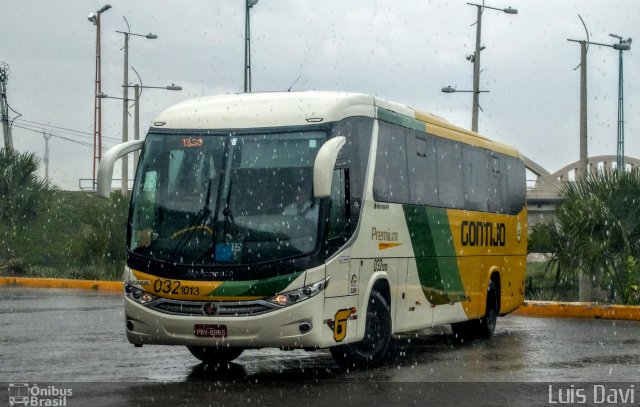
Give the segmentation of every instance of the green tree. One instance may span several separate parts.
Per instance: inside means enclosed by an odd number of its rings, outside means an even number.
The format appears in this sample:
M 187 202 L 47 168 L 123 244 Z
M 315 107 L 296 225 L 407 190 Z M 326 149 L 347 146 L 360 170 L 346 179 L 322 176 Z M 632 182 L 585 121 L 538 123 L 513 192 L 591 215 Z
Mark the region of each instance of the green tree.
M 631 171 L 608 171 L 591 173 L 582 180 L 567 183 L 560 192 L 563 201 L 557 208 L 555 222 L 534 226 L 531 237 L 533 246 L 536 250 L 553 253 L 547 266 L 549 271 L 555 266 L 557 281 L 575 280 L 578 271 L 583 271 L 599 282 L 612 281 L 623 304 L 638 303 L 638 259 L 640 259 L 640 169 L 635 168 Z
M 35 154 L 26 152 L 21 153 L 13 149 L 0 149 L 0 222 L 6 222 L 27 221 L 36 216 L 46 202 L 52 198 L 55 188 L 49 180 L 40 178 L 37 174 L 39 167 L 39 160 Z

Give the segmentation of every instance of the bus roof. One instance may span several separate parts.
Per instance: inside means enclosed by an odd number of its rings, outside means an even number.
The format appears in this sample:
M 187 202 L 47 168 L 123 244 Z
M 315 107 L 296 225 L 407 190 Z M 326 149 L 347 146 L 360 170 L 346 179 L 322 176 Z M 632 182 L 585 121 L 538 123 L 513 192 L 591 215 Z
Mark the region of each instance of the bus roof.
M 347 117 L 358 116 L 375 117 L 443 137 L 489 149 L 514 156 L 521 157 L 517 151 L 511 147 L 488 139 L 476 133 L 454 125 L 435 115 L 419 111 L 410 107 L 369 95 L 357 93 L 326 91 L 306 91 L 304 92 L 275 92 L 228 94 L 191 99 L 172 106 L 160 113 L 154 120 L 153 127 L 176 129 L 233 129 L 307 125 L 317 123 L 337 121 Z

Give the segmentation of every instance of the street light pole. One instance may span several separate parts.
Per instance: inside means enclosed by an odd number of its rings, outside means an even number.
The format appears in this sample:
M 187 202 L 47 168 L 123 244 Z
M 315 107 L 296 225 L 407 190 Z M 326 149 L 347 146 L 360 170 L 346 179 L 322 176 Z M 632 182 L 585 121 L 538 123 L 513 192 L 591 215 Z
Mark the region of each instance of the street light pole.
M 475 53 L 473 59 L 473 84 L 472 131 L 477 132 L 478 130 L 479 91 L 480 69 L 480 53 L 484 47 L 481 47 L 481 29 L 483 9 L 487 8 L 494 10 L 501 11 L 507 14 L 518 14 L 518 10 L 510 7 L 503 9 L 487 6 L 483 4 L 467 3 L 469 5 L 477 7 L 476 36 Z
M 134 140 L 139 140 L 139 106 L 140 96 L 143 89 L 161 89 L 173 91 L 181 91 L 182 87 L 174 84 L 167 86 L 162 87 L 156 86 L 146 86 L 142 85 L 142 80 L 139 74 L 133 66 L 132 68 L 138 77 L 139 83 L 133 85 L 127 85 L 127 87 L 134 87 L 134 102 L 135 106 L 134 111 Z M 139 151 L 134 151 L 134 160 L 133 167 L 134 175 L 137 168 L 139 156 Z
M 94 95 L 94 134 L 92 168 L 92 189 L 95 190 L 96 180 L 96 161 L 101 161 L 101 156 L 102 148 L 101 144 L 102 138 L 101 126 L 102 122 L 101 109 L 101 99 L 96 96 L 99 93 L 101 93 L 101 41 L 100 18 L 102 13 L 110 9 L 112 5 L 106 4 L 94 13 L 89 14 L 88 19 L 91 22 L 96 26 L 96 61 L 95 72 Z
M 250 38 L 250 10 L 256 3 L 257 5 L 258 0 L 245 0 L 245 58 L 244 81 L 244 93 L 251 93 L 251 73 Z
M 619 50 L 619 70 L 618 93 L 618 112 L 617 135 L 617 162 L 616 168 L 624 170 L 624 124 L 623 101 L 623 72 L 622 51 L 630 50 L 631 38 L 624 40 L 620 36 L 613 34 L 609 35 L 619 39 L 619 42 L 612 45 L 594 42 L 589 41 L 587 31 L 587 40 L 580 40 L 568 39 L 568 41 L 580 43 L 581 47 L 581 55 L 580 104 L 580 165 L 578 171 L 577 178 L 586 176 L 588 170 L 587 165 L 587 97 L 586 68 L 587 70 L 586 55 L 589 44 L 608 47 Z
M 619 50 L 619 70 L 618 93 L 618 113 L 617 136 L 617 168 L 624 170 L 625 165 L 624 146 L 624 120 L 623 97 L 623 50 L 629 50 L 632 39 L 630 38 L 624 40 L 621 36 L 614 34 L 609 34 L 610 36 L 618 39 L 620 41 L 616 44 L 613 44 L 613 48 Z
M 123 91 L 123 99 L 122 103 L 123 117 L 122 121 L 123 125 L 122 130 L 122 141 L 127 143 L 128 139 L 128 85 L 128 53 L 129 33 L 124 33 L 124 68 Z M 127 157 L 123 157 L 121 161 L 122 169 L 122 177 L 121 191 L 122 195 L 126 195 L 128 190 L 128 161 Z
M 141 34 L 131 33 L 128 21 L 123 17 L 127 26 L 128 30 L 127 32 L 121 31 L 115 31 L 124 35 L 124 62 L 123 95 L 122 99 L 123 103 L 123 113 L 122 142 L 128 142 L 128 107 L 127 102 L 129 101 L 128 94 L 128 45 L 130 36 L 135 36 L 144 37 L 148 39 L 158 39 L 157 35 L 151 33 L 147 34 Z M 124 158 L 122 160 L 122 177 L 121 192 L 123 196 L 128 192 L 128 159 Z
M 139 104 L 141 88 L 139 83 L 134 86 L 134 101 L 135 105 L 134 110 L 134 140 L 139 140 Z M 133 170 L 133 174 L 135 177 L 135 172 L 137 168 L 138 160 L 139 156 L 139 152 L 137 149 L 134 153 Z

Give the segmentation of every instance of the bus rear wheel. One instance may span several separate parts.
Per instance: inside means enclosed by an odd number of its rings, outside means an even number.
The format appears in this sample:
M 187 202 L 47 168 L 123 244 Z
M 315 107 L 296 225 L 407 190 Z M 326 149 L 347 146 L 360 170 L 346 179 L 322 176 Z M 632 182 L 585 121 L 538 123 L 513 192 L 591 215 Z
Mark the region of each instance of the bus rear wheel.
M 499 311 L 498 296 L 494 283 L 490 281 L 487 294 L 486 307 L 485 315 L 479 319 L 475 319 L 467 321 L 451 324 L 453 334 L 454 338 L 457 342 L 462 343 L 480 338 L 489 338 L 493 335 L 497 323 L 497 319 Z
M 372 291 L 367 308 L 365 327 L 365 334 L 363 340 L 359 342 L 350 344 L 342 345 L 330 348 L 333 357 L 340 364 L 346 367 L 370 367 L 377 366 L 383 363 L 388 355 L 391 339 L 391 317 L 390 308 L 385 299 L 378 291 Z
M 481 338 L 490 338 L 494 333 L 497 322 L 498 312 L 499 314 L 498 295 L 494 283 L 491 281 L 488 289 L 485 314 L 478 322 L 478 336 Z
M 237 358 L 243 353 L 244 349 L 242 348 L 216 347 L 215 346 L 209 347 L 203 347 L 187 346 L 188 350 L 198 359 L 205 363 L 218 364 L 225 364 Z

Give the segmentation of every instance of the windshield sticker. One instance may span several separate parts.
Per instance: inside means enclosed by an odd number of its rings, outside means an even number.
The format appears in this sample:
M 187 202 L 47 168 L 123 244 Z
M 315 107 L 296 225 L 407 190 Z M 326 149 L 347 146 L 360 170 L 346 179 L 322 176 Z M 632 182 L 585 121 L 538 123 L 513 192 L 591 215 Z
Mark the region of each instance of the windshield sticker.
M 218 261 L 223 262 L 228 262 L 232 260 L 232 246 L 229 244 L 217 243 L 219 244 L 216 244 L 215 256 Z
M 350 288 L 349 293 L 350 295 L 354 295 L 358 294 L 358 278 L 356 274 L 353 274 L 350 281 Z

